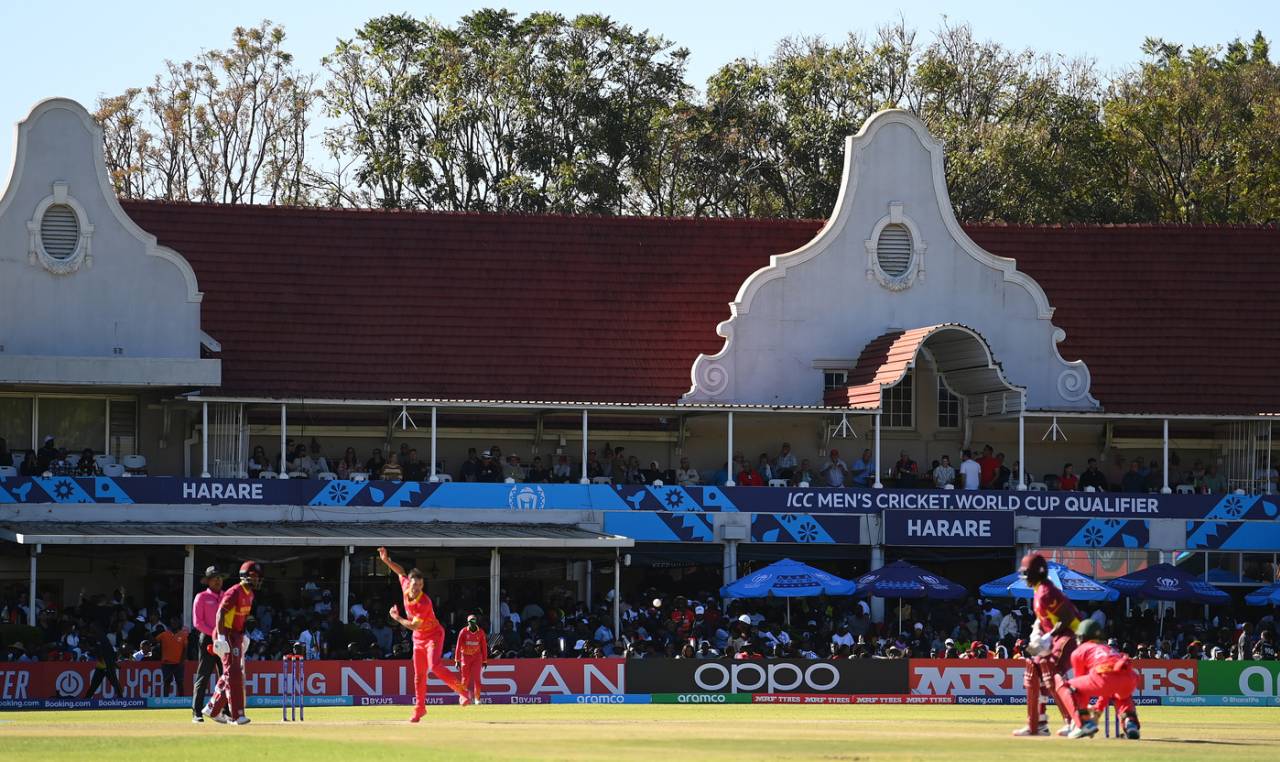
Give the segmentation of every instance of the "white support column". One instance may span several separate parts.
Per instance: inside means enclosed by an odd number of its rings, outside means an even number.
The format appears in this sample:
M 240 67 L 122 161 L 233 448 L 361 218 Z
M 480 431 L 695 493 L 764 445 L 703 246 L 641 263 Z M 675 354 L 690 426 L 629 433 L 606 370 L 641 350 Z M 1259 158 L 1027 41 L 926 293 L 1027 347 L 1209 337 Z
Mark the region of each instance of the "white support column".
M 1162 494 L 1170 494 L 1172 491 L 1170 486 L 1169 473 L 1169 420 L 1164 418 L 1163 423 L 1162 445 L 1163 455 L 1163 485 L 1161 491 Z
M 621 549 L 615 548 L 614 580 L 613 617 L 613 632 L 615 641 L 620 638 L 620 605 L 621 593 L 620 589 L 621 569 Z M 614 644 L 609 644 L 610 649 Z
M 208 450 L 209 445 L 208 426 L 208 402 L 203 402 L 202 407 L 202 461 L 201 478 L 210 478 Z
M 873 486 L 876 490 L 883 488 L 880 471 L 881 465 L 881 413 L 876 413 L 874 417 L 874 450 L 873 465 L 875 474 L 874 479 Z
M 437 407 L 433 406 L 431 409 L 431 440 L 430 444 L 431 456 L 431 460 L 429 482 L 438 482 L 437 473 Z
M 734 412 L 729 410 L 728 415 L 727 444 L 727 454 L 726 481 L 725 486 L 730 487 L 735 486 L 733 467 L 734 468 L 733 456 L 734 454 Z
M 585 593 L 585 599 L 588 611 L 593 610 L 593 581 L 594 565 L 592 559 L 587 559 L 586 564 Z
M 1025 453 L 1025 392 L 1022 397 L 1022 403 L 1019 411 L 1018 420 L 1019 474 L 1017 488 L 1019 491 L 1027 489 L 1026 475 L 1028 468 Z
M 501 559 L 499 549 L 495 547 L 491 551 L 489 587 L 489 635 L 491 639 L 502 630 L 501 613 L 501 602 L 500 598 L 501 588 Z
M 283 402 L 280 407 L 280 432 L 279 436 L 280 458 L 278 473 L 278 477 L 282 479 L 288 479 L 288 462 L 289 454 L 286 449 L 287 447 L 287 417 L 286 406 Z
M 582 433 L 581 456 L 581 473 L 580 484 L 589 484 L 590 480 L 588 476 L 588 412 L 585 408 L 582 412 Z
M 737 581 L 737 540 L 724 540 L 722 572 L 723 585 L 729 585 Z
M 344 546 L 340 564 L 339 604 L 340 608 L 339 619 L 342 624 L 349 624 L 350 600 L 350 574 L 351 570 L 350 557 L 354 550 L 354 546 Z
M 194 545 L 188 544 L 185 548 L 185 552 L 183 568 L 183 595 L 181 608 L 184 628 L 190 630 L 192 626 L 192 602 L 194 598 L 195 574 L 195 554 Z
M 37 620 L 37 609 L 36 605 L 37 593 L 38 557 L 42 551 L 42 544 L 35 544 L 30 550 L 29 592 L 28 599 L 28 611 L 27 622 L 28 626 L 35 627 Z
M 874 571 L 884 566 L 884 555 L 883 546 L 878 541 L 871 546 L 870 565 L 870 571 Z M 872 597 L 870 600 L 871 614 L 872 621 L 876 623 L 882 623 L 885 617 L 884 606 L 884 599 L 879 597 Z

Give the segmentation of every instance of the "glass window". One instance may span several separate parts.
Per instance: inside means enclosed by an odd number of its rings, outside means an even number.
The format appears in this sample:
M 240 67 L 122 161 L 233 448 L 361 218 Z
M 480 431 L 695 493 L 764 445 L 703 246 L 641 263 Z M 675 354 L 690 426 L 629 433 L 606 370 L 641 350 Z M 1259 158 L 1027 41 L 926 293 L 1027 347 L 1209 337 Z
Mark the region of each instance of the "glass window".
M 39 437 L 54 435 L 57 446 L 72 452 L 77 452 L 87 447 L 97 452 L 104 452 L 106 443 L 106 399 L 101 399 L 43 397 L 39 398 Z
M 110 404 L 110 439 L 108 452 L 119 461 L 126 456 L 138 453 L 137 442 L 137 401 L 111 399 Z
M 828 370 L 824 372 L 824 391 L 829 391 L 835 389 L 844 389 L 847 385 L 847 371 L 843 370 Z
M 12 450 L 22 451 L 30 448 L 34 449 L 31 427 L 32 417 L 33 397 L 0 397 L 0 437 L 6 440 L 7 447 Z
M 913 372 L 908 372 L 904 378 L 896 386 L 885 389 L 883 393 L 884 415 L 884 425 L 888 428 L 910 429 L 914 427 L 914 415 Z
M 953 429 L 960 429 L 961 411 L 961 399 L 949 391 L 944 382 L 943 377 L 939 374 L 937 378 L 937 424 L 938 428 Z

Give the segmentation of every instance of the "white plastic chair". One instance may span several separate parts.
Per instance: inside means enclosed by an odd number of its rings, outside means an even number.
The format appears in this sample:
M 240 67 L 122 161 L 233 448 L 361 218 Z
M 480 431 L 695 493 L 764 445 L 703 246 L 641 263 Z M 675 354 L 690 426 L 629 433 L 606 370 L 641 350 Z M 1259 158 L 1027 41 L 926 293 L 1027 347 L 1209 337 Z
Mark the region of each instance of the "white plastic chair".
M 128 472 L 145 472 L 147 465 L 147 460 L 143 455 L 132 454 L 124 457 L 121 462 Z
M 945 484 L 941 487 L 945 490 L 954 490 L 956 485 L 949 483 Z
M 798 483 L 798 487 L 803 488 L 809 488 L 811 484 L 807 481 L 802 481 Z
M 279 473 L 272 471 L 260 471 L 258 478 L 261 479 L 275 479 L 279 478 Z
M 651 486 L 656 487 L 660 487 L 664 486 L 664 482 L 660 479 L 655 479 L 651 484 Z
M 364 472 L 352 472 L 348 475 L 351 482 L 367 482 L 369 479 L 369 474 Z
M 1180 484 L 1175 487 L 1176 494 L 1186 495 L 1189 494 L 1195 494 L 1195 489 L 1193 485 L 1187 484 Z
M 298 471 L 292 471 L 287 473 L 288 479 L 306 479 L 310 477 L 306 472 Z
M 26 454 L 22 452 L 14 452 L 10 454 L 12 455 L 13 467 L 20 468 L 22 464 L 26 458 Z
M 1091 485 L 1089 485 L 1084 488 L 1084 492 L 1089 493 L 1093 493 L 1097 491 L 1095 487 Z
M 332 481 L 337 479 L 337 474 L 333 472 L 327 471 L 325 472 L 320 472 L 317 476 L 318 479 L 324 481 Z
M 1032 482 L 1027 487 L 1029 491 L 1034 491 L 1047 492 L 1048 490 L 1046 483 L 1042 482 Z
M 77 467 L 81 458 L 80 454 L 74 453 L 69 453 L 65 459 L 67 465 L 73 468 Z
M 592 478 L 591 483 L 594 484 L 611 485 L 612 481 L 611 477 L 600 476 Z
M 516 480 L 515 479 L 511 477 L 507 477 L 504 481 L 504 483 L 509 484 L 515 484 Z
M 106 453 L 102 453 L 94 455 L 94 460 L 98 468 L 102 468 L 106 465 L 116 463 L 115 457 Z
M 771 479 L 767 482 L 769 487 L 789 487 L 789 482 L 784 479 Z
M 18 474 L 18 470 L 12 466 L 0 466 L 0 479 L 16 477 Z
M 121 477 L 125 474 L 125 468 L 122 464 L 116 463 L 106 463 L 101 466 L 102 473 L 106 477 L 116 478 Z
M 442 473 L 437 473 L 434 478 L 435 483 L 448 483 L 453 482 L 453 478 L 450 474 Z

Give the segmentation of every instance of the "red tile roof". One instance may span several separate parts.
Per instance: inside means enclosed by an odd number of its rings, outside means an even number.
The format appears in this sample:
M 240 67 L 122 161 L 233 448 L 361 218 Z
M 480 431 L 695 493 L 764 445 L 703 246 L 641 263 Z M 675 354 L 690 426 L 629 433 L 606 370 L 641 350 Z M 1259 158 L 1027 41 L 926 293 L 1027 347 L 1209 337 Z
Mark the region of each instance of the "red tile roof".
M 222 345 L 223 394 L 361 399 L 398 397 L 672 403 L 689 389 L 689 368 L 698 354 L 719 352 L 723 341 L 715 332 L 741 282 L 774 254 L 790 251 L 813 237 L 821 221 L 629 218 L 460 214 L 134 202 L 123 202 L 133 220 L 191 261 L 205 295 L 202 327 Z M 1280 258 L 1280 230 L 1272 228 L 1153 226 L 1028 226 L 970 225 L 965 228 L 982 248 L 1012 258 L 1043 286 L 1068 337 L 1060 349 L 1066 359 L 1084 358 L 1093 374 L 1093 394 L 1111 412 L 1280 412 L 1280 348 L 1275 327 L 1280 321 Z

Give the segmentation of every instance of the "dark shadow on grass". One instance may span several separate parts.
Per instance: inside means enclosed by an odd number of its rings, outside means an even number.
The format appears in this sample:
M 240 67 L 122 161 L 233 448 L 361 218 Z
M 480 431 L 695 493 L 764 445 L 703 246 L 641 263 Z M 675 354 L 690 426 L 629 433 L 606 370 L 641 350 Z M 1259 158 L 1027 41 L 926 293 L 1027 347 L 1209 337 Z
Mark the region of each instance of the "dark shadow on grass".
M 1183 739 L 1157 738 L 1155 739 L 1144 739 L 1138 743 L 1192 744 L 1199 745 L 1250 746 L 1255 745 L 1236 741 L 1229 741 L 1202 739 Z

